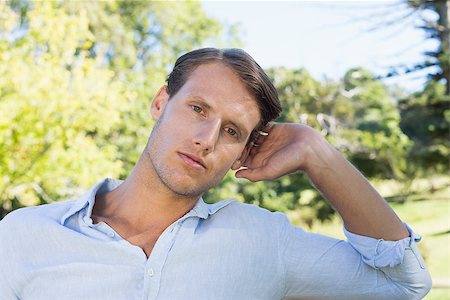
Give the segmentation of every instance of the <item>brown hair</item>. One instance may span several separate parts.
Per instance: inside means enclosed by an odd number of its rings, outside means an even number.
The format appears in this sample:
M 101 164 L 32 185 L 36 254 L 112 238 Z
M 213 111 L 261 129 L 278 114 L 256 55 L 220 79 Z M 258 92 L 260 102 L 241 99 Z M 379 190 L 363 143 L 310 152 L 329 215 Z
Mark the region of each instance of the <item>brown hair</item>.
M 168 92 L 170 96 L 175 95 L 187 81 L 191 73 L 199 66 L 206 63 L 215 62 L 221 62 L 230 67 L 240 78 L 257 101 L 261 116 L 259 127 L 262 127 L 272 120 L 278 117 L 281 111 L 281 107 L 276 89 L 267 75 L 251 56 L 241 49 L 227 49 L 203 48 L 186 53 L 178 58 L 171 73 L 169 75 L 167 79 Z

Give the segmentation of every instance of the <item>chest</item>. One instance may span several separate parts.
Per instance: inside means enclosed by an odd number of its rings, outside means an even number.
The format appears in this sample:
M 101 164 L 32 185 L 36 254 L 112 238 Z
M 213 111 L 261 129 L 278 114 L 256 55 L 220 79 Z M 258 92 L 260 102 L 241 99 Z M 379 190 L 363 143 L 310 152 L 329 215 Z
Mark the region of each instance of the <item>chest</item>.
M 260 237 L 238 232 L 226 228 L 213 231 L 195 232 L 195 227 L 186 222 L 184 226 L 169 228 L 160 235 L 155 234 L 150 238 L 138 238 L 132 243 L 126 240 L 97 240 L 83 236 L 77 236 L 76 248 L 64 248 L 60 245 L 54 245 L 51 255 L 35 252 L 28 257 L 34 264 L 24 262 L 22 269 L 22 299 L 181 299 L 279 299 L 283 277 L 274 245 Z M 151 255 L 147 258 L 138 247 L 151 247 Z M 52 289 L 41 289 L 51 281 Z
M 149 257 L 154 247 L 162 232 L 158 231 L 149 231 L 140 234 L 127 237 L 126 240 L 133 245 L 137 246 L 143 250 L 147 257 Z
M 161 235 L 164 231 L 170 224 L 154 224 L 146 227 L 144 230 L 135 228 L 128 223 L 117 220 L 113 220 L 99 217 L 95 217 L 94 221 L 97 223 L 101 223 L 105 224 L 125 240 L 129 242 L 129 243 L 142 249 L 146 256 L 149 257 L 157 241 Z

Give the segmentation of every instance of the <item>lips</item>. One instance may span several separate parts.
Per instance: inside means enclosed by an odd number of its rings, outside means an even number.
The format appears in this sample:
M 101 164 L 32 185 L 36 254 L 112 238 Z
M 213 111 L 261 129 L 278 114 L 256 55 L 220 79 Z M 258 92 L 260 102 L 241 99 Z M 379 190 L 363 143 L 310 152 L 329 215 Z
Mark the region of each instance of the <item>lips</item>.
M 178 152 L 178 154 L 182 160 L 190 166 L 197 169 L 206 169 L 206 166 L 202 159 L 194 155 L 186 153 Z

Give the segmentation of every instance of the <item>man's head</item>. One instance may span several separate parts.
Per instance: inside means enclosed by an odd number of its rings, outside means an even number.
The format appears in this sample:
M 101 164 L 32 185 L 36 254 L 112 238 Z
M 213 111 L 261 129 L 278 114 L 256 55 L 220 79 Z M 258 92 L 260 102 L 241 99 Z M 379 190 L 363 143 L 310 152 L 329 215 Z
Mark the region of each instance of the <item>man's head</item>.
M 230 168 L 240 167 L 240 159 L 255 131 L 277 116 L 281 110 L 275 89 L 267 76 L 251 57 L 241 50 L 200 49 L 180 57 L 168 79 L 168 86 L 162 87 L 153 100 L 151 110 L 152 116 L 157 120 L 146 148 L 152 171 L 165 188 L 182 197 L 197 197 L 213 186 L 220 182 Z
M 281 111 L 281 107 L 276 89 L 267 75 L 264 71 L 252 57 L 243 50 L 234 48 L 230 49 L 203 48 L 186 53 L 178 58 L 171 73 L 168 75 L 167 82 L 168 92 L 170 96 L 175 95 L 188 79 L 191 73 L 200 65 L 213 62 L 221 62 L 229 67 L 239 76 L 241 80 L 256 100 L 261 116 L 261 121 L 256 129 L 259 129 L 271 121 L 278 117 Z

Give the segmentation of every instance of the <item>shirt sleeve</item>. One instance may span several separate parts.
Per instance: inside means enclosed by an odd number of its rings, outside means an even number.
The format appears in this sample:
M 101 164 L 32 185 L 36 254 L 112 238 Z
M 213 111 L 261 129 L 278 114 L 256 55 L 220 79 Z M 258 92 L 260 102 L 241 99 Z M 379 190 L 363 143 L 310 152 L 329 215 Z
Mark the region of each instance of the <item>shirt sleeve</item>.
M 344 241 L 305 231 L 292 225 L 286 220 L 280 240 L 280 251 L 285 271 L 285 294 L 288 299 L 403 299 L 421 299 L 427 294 L 431 287 L 431 277 L 416 246 L 420 239 L 407 225 L 406 227 L 412 236 L 395 242 L 374 239 L 354 234 L 343 229 L 349 241 Z
M 414 252 L 422 269 L 425 268 L 425 264 L 420 254 L 413 245 L 420 241 L 421 237 L 413 232 L 411 228 L 406 224 L 404 223 L 405 228 L 409 231 L 409 237 L 396 241 L 386 241 L 382 239 L 376 239 L 348 232 L 344 226 L 343 230 L 348 242 L 357 252 L 361 254 L 361 258 L 365 263 L 374 268 L 393 267 L 402 263 L 405 254 L 405 250 L 409 248 Z

